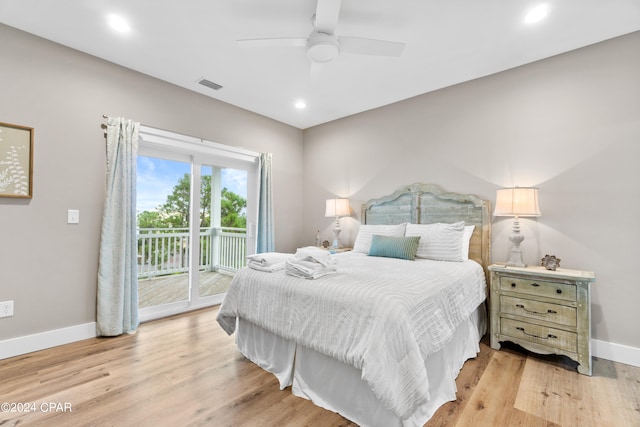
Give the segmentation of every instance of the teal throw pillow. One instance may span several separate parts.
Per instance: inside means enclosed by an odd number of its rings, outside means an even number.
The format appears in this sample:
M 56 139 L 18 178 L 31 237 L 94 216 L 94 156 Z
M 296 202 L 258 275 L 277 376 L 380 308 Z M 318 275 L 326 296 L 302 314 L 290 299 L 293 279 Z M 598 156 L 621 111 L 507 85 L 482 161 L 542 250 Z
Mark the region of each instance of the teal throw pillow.
M 401 237 L 377 235 L 373 235 L 369 252 L 370 256 L 386 257 L 410 260 L 414 260 L 417 252 L 420 236 Z

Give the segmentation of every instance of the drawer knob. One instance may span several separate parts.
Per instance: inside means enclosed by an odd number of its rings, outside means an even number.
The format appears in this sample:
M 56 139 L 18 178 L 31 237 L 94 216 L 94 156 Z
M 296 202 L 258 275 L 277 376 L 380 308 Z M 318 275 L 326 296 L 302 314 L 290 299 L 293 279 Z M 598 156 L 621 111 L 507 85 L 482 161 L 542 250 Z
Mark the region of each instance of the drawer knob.
M 521 327 L 516 327 L 516 329 L 521 331 L 524 334 L 531 337 L 541 339 L 557 339 L 558 337 L 552 334 L 547 334 L 547 336 L 546 337 L 535 335 L 536 334 L 527 333 L 525 329 Z
M 557 294 L 561 294 L 562 292 L 562 290 L 560 289 L 558 289 L 556 290 Z
M 531 283 L 531 286 L 535 287 L 539 287 L 540 285 L 536 283 Z

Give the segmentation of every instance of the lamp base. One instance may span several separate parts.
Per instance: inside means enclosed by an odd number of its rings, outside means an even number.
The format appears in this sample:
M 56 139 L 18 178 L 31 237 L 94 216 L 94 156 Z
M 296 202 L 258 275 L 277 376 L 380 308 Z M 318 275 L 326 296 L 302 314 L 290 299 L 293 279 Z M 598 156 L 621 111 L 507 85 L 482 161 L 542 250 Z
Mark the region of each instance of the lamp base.
M 520 246 L 521 242 L 524 240 L 524 236 L 520 234 L 520 229 L 518 217 L 516 215 L 514 222 L 512 233 L 509 238 L 512 243 L 511 251 L 509 260 L 506 264 L 507 266 L 522 267 L 526 267 L 526 265 L 522 259 L 522 254 Z
M 526 265 L 523 261 L 521 252 L 519 246 L 517 248 L 514 244 L 514 247 L 512 247 L 510 258 L 508 262 L 506 264 L 507 266 L 518 267 L 526 267 Z
M 336 220 L 335 222 L 333 231 L 334 237 L 332 244 L 329 249 L 338 249 L 341 247 L 340 242 L 339 235 L 341 231 L 340 225 L 339 222 L 339 217 L 336 216 Z

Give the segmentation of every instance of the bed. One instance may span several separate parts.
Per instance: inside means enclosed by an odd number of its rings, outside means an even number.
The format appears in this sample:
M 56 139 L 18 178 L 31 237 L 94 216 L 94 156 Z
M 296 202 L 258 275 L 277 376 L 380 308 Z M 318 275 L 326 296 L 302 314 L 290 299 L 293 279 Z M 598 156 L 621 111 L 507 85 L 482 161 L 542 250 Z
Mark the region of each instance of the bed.
M 455 379 L 465 361 L 478 355 L 480 339 L 486 331 L 486 282 L 490 248 L 489 203 L 473 195 L 450 193 L 433 184 L 414 184 L 400 188 L 390 195 L 369 201 L 362 206 L 361 225 L 352 251 L 332 255 L 335 271 L 312 280 L 293 277 L 283 269 L 267 272 L 246 268 L 237 273 L 219 310 L 217 320 L 228 334 L 235 333 L 238 347 L 244 356 L 277 377 L 282 389 L 291 387 L 292 393 L 339 414 L 361 426 L 422 426 L 442 404 L 456 398 Z

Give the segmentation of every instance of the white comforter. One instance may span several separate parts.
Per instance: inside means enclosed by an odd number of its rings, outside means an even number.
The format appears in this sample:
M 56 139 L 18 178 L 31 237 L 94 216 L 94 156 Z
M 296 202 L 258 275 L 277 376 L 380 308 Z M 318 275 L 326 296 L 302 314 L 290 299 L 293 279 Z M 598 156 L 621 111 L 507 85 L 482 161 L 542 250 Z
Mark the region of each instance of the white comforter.
M 284 271 L 268 273 L 246 268 L 237 273 L 219 311 L 217 321 L 228 334 L 235 332 L 236 318 L 240 317 L 274 333 L 362 370 L 362 376 L 383 403 L 401 418 L 409 417 L 416 407 L 429 399 L 428 386 L 428 374 L 425 369 L 425 358 L 443 347 L 451 338 L 456 327 L 471 314 L 486 298 L 486 283 L 482 268 L 475 261 L 457 262 L 443 262 L 424 260 L 411 261 L 367 256 L 363 254 L 350 252 L 337 255 L 336 273 L 314 280 L 302 279 L 286 275 Z

